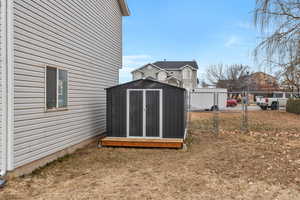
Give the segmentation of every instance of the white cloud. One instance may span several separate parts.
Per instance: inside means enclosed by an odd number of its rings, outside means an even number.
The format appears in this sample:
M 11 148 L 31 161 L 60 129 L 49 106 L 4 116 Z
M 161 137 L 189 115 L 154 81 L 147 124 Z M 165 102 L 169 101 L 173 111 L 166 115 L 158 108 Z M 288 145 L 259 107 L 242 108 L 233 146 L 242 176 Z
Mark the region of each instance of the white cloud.
M 239 37 L 235 36 L 230 36 L 225 43 L 225 47 L 231 47 L 236 46 L 241 44 L 241 41 Z
M 254 48 L 254 46 L 256 43 L 256 41 L 255 41 L 250 38 L 248 38 L 246 39 L 240 36 L 234 35 L 231 36 L 226 39 L 228 40 L 225 40 L 225 42 L 224 46 L 228 48 L 232 48 L 234 47 L 236 48 L 241 47 L 250 48 Z
M 136 67 L 140 65 L 147 64 L 144 62 L 149 62 L 149 61 L 151 58 L 151 56 L 147 55 L 130 55 L 128 56 L 123 56 L 123 64 L 125 67 L 132 66 L 136 66 Z
M 249 22 L 240 22 L 236 24 L 238 25 L 237 26 L 240 28 L 250 30 L 256 29 L 255 28 L 254 24 L 253 24 Z

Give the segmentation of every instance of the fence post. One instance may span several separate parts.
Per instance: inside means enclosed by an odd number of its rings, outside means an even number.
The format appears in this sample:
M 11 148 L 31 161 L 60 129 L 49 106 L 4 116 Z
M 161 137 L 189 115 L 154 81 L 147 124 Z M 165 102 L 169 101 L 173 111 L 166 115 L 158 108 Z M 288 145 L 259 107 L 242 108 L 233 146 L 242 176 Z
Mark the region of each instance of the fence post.
M 218 104 L 219 106 L 218 98 L 219 94 L 218 93 L 214 93 L 214 98 L 213 113 L 213 132 L 215 135 L 219 135 L 219 111 Z
M 187 121 L 188 119 L 187 127 L 188 125 L 187 130 L 191 129 L 190 128 L 191 118 L 191 92 L 189 89 L 187 93 L 188 93 L 188 114 L 187 119 L 188 117 Z
M 245 93 L 244 92 L 244 97 L 242 99 L 242 120 L 241 129 L 242 133 L 247 133 L 249 131 L 248 126 L 248 93 L 246 97 Z

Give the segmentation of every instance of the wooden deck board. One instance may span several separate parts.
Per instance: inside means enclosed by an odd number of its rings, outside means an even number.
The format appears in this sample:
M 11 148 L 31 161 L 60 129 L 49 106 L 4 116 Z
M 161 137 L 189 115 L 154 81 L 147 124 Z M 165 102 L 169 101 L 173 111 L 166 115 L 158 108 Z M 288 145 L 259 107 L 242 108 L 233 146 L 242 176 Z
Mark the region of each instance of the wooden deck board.
M 155 139 L 135 138 L 121 138 L 111 137 L 108 137 L 101 139 L 101 142 L 102 146 L 119 147 L 136 147 L 155 148 L 182 148 L 183 144 L 183 139 Z

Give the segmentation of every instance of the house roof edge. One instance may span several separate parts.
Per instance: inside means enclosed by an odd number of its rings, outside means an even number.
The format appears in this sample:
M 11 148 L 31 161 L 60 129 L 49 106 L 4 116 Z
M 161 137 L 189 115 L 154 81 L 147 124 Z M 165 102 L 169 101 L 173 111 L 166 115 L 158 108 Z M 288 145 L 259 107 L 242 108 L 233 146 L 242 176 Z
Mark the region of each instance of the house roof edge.
M 118 0 L 121 11 L 123 16 L 130 16 L 131 14 L 131 13 L 126 0 Z

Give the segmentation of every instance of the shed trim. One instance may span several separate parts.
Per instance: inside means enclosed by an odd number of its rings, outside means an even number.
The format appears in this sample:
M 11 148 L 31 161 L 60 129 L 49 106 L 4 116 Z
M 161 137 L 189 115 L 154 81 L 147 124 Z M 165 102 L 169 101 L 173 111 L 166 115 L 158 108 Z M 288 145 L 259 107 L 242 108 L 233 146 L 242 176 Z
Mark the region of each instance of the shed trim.
M 136 82 L 143 81 L 147 81 L 160 84 L 163 85 L 175 88 L 180 89 L 185 91 L 186 89 L 179 87 L 171 85 L 166 83 L 162 83 L 162 82 L 150 79 L 139 79 L 137 80 L 136 80 L 129 82 L 117 85 L 107 88 L 105 88 L 105 90 L 109 90 L 115 88 L 128 85 Z
M 161 89 L 127 89 L 126 92 L 127 105 L 126 106 L 126 117 L 127 115 L 126 124 L 127 129 L 126 134 L 127 138 L 139 138 L 152 139 L 156 139 L 163 138 L 163 90 Z M 159 125 L 159 137 L 147 137 L 146 126 L 147 121 L 146 114 L 146 92 L 148 91 L 159 91 L 159 105 L 160 103 L 159 110 L 159 120 L 160 118 Z M 134 136 L 130 136 L 130 92 L 132 91 L 139 91 L 143 92 L 143 136 L 141 137 Z

